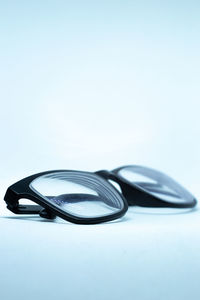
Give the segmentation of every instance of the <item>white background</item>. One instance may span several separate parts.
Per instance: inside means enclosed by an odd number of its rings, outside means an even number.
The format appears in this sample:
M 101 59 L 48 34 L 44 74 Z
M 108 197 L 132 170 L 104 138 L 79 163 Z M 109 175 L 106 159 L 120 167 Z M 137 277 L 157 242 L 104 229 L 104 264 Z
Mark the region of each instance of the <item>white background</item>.
M 200 47 L 199 34 L 200 30 L 199 5 L 198 1 L 100 1 L 46 1 L 8 1 L 0 4 L 0 139 L 1 143 L 0 152 L 1 237 L 0 248 L 1 252 L 0 285 L 4 299 L 54 299 L 57 291 L 61 298 L 77 299 L 122 299 L 125 292 L 125 299 L 189 299 L 199 299 L 196 282 L 199 275 L 199 211 L 182 214 L 178 211 L 172 213 L 132 208 L 123 222 L 89 227 L 72 225 L 58 220 L 58 224 L 31 219 L 18 218 L 6 212 L 3 196 L 7 187 L 19 179 L 37 172 L 59 168 L 86 170 L 111 169 L 124 164 L 141 164 L 161 170 L 175 178 L 195 194 L 198 199 L 200 195 L 199 183 L 200 121 L 199 115 L 200 105 Z

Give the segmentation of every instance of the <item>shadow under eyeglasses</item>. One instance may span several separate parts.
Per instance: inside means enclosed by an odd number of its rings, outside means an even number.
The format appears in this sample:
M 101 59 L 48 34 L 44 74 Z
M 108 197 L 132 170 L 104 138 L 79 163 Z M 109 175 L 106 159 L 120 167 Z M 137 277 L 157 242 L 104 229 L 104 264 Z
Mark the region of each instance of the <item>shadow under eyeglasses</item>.
M 80 225 L 82 224 L 77 224 L 60 219 L 62 218 L 56 217 L 54 220 L 42 218 L 38 216 L 26 216 L 28 217 L 20 216 L 2 216 L 1 218 L 13 220 L 30 221 L 34 222 L 51 223 L 57 224 L 72 225 Z M 124 217 L 115 220 L 102 223 L 98 224 L 90 224 L 94 226 L 98 225 L 98 226 L 100 225 L 112 223 L 118 223 L 125 222 L 130 219 L 133 219 L 126 216 L 122 216 Z M 84 223 L 82 226 L 86 226 Z

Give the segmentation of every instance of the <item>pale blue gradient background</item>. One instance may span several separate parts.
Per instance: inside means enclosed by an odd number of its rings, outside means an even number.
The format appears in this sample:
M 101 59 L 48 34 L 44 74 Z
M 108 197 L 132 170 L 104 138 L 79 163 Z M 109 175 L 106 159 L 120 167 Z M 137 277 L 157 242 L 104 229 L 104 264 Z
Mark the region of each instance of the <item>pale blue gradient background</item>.
M 15 181 L 30 174 L 44 170 L 62 168 L 71 169 L 94 170 L 104 168 L 111 169 L 123 164 L 140 164 L 150 166 L 164 171 L 180 181 L 198 197 L 200 196 L 199 180 L 200 158 L 200 84 L 200 5 L 198 1 L 140 1 L 6 1 L 0 3 L 0 133 L 1 199 L 7 186 Z M 185 239 L 180 226 L 173 235 L 176 246 L 175 250 L 170 250 L 171 241 L 169 233 L 168 246 L 165 238 L 167 230 L 167 224 L 165 230 L 158 233 L 158 240 L 144 253 L 140 241 L 140 235 L 133 236 L 127 247 L 132 247 L 126 259 L 127 266 L 131 259 L 131 253 L 136 254 L 138 265 L 130 265 L 129 273 L 140 269 L 142 257 L 138 258 L 140 251 L 144 254 L 144 261 L 148 262 L 149 278 L 157 258 L 151 260 L 151 254 L 162 252 L 153 279 L 152 285 L 157 285 L 162 272 L 159 268 L 165 259 L 170 267 L 167 271 L 166 279 L 169 284 L 171 271 L 175 281 L 179 276 L 178 287 L 189 282 L 187 275 L 191 267 L 195 270 L 194 277 L 199 276 L 199 243 L 189 239 L 190 249 L 185 246 Z M 21 253 L 23 246 L 34 260 L 45 260 L 45 251 L 35 256 L 29 236 L 30 250 L 25 246 L 27 237 L 23 232 L 23 226 L 27 226 L 27 221 L 1 219 L 2 229 L 12 234 L 12 226 L 19 227 L 15 234 L 15 243 L 4 236 L 7 242 L 3 247 L 3 253 L 14 253 L 16 242 L 17 253 Z M 132 274 L 137 284 L 128 290 L 126 300 L 133 299 L 135 288 L 140 287 L 140 292 L 136 289 L 136 299 L 183 299 L 184 294 L 189 297 L 189 290 L 177 290 L 174 294 L 161 289 L 156 293 L 155 289 L 148 293 L 141 289 L 142 275 Z M 34 235 L 33 244 L 43 242 L 39 231 L 44 230 L 44 235 L 54 242 L 50 232 L 53 227 L 60 230 L 57 224 L 29 222 L 29 232 Z M 122 224 L 110 224 L 105 227 L 82 228 L 85 237 L 93 240 L 99 231 L 118 231 L 124 243 Z M 138 222 L 145 225 L 141 227 L 143 239 L 149 239 L 147 227 L 154 226 L 150 235 L 154 242 L 154 231 L 162 222 L 162 216 L 145 222 L 147 215 L 140 215 Z M 195 235 L 200 225 L 192 213 L 179 218 L 182 225 L 188 227 L 192 223 L 191 232 L 187 230 L 187 235 L 199 239 Z M 63 242 L 63 235 L 67 234 L 63 249 L 72 254 L 74 249 L 69 248 L 71 225 L 61 230 L 63 234 L 55 240 L 60 246 Z M 193 253 L 193 261 L 187 261 L 187 251 L 181 253 L 180 262 L 174 267 L 182 273 L 175 274 L 171 267 L 177 260 L 172 257 L 181 251 L 182 247 Z M 49 244 L 49 257 L 54 250 L 60 256 L 57 268 L 62 274 L 62 262 L 67 269 L 66 257 Z M 86 299 L 106 299 L 105 295 L 90 293 L 86 285 L 85 294 Z M 125 282 L 119 283 L 114 299 L 120 299 L 126 286 Z M 25 276 L 20 264 L 14 256 L 13 266 L 21 277 Z M 126 251 L 126 245 L 117 251 L 113 259 L 120 260 Z M 130 220 L 136 218 L 132 212 L 126 231 L 131 234 L 134 226 Z M 189 286 L 193 294 L 193 299 L 199 299 L 192 279 Z M 94 260 L 107 265 L 107 259 L 96 257 Z M 171 222 L 176 228 L 176 216 L 165 223 Z M 6 277 L 2 274 L 4 278 L 4 293 L 6 290 Z M 35 277 L 36 271 L 33 267 L 32 281 Z M 42 286 L 38 293 L 43 297 Z M 179 269 L 186 262 L 185 270 Z M 81 265 L 83 271 L 84 261 L 79 261 Z M 37 232 L 42 240 L 37 241 Z M 100 247 L 96 239 L 96 250 Z M 124 269 L 122 278 L 127 275 Z M 88 230 L 93 233 L 87 235 Z M 113 239 L 114 246 L 116 236 Z
M 162 169 L 194 187 L 198 193 L 199 157 L 200 146 L 199 139 L 200 123 L 199 119 L 200 101 L 199 81 L 200 77 L 200 47 L 199 34 L 200 30 L 199 5 L 197 1 L 188 2 L 130 1 L 83 1 L 9 1 L 1 4 L 0 14 L 1 88 L 0 93 L 1 109 L 0 118 L 2 146 L 0 150 L 1 167 L 9 176 L 15 172 L 29 173 L 44 169 L 63 167 L 68 168 L 96 169 L 104 167 L 111 168 L 124 163 L 136 163 L 145 164 Z

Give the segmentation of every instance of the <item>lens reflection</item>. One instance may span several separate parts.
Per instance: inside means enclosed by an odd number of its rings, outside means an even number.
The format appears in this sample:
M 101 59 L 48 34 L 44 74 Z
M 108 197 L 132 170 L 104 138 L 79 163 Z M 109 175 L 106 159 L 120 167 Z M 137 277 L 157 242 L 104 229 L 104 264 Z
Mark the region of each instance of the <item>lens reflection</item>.
M 114 188 L 106 181 L 97 175 L 92 173 L 75 171 L 64 171 L 60 172 L 56 172 L 41 176 L 34 180 L 30 185 L 31 189 L 44 198 L 48 202 L 68 213 L 76 216 L 88 218 L 91 217 L 97 217 L 110 215 L 122 210 L 124 206 L 123 200 Z
M 127 166 L 119 169 L 118 174 L 128 182 L 131 184 L 135 185 L 149 193 L 159 198 L 168 202 L 175 203 L 183 203 L 189 200 L 193 200 L 193 196 L 184 188 L 178 183 L 170 177 L 160 172 L 150 168 L 138 166 Z

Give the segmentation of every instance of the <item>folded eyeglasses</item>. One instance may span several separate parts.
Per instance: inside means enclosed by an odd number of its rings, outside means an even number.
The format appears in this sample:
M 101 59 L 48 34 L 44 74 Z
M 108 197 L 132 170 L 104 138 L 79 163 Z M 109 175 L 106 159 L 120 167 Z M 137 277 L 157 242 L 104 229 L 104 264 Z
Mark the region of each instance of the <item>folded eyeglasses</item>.
M 90 172 L 67 170 L 58 170 L 48 171 L 36 174 L 23 179 L 12 185 L 7 190 L 4 199 L 7 204 L 7 208 L 15 214 L 39 214 L 42 218 L 53 219 L 57 216 L 74 223 L 81 224 L 95 224 L 114 220 L 123 216 L 128 209 L 128 206 L 159 207 L 188 208 L 194 207 L 197 203 L 195 197 L 177 182 L 165 174 L 150 168 L 133 165 L 128 165 L 115 169 L 111 171 L 103 170 L 92 173 Z M 36 205 L 25 205 L 18 203 L 24 198 L 33 201 Z

